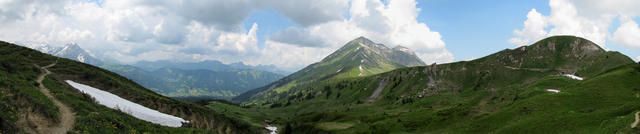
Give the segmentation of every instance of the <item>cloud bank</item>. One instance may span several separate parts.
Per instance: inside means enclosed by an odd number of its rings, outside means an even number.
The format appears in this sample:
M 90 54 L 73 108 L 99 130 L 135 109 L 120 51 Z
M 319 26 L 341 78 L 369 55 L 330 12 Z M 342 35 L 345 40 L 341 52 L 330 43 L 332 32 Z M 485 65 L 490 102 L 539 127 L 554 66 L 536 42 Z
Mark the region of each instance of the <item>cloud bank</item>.
M 545 16 L 533 9 L 527 14 L 527 19 L 524 23 L 523 29 L 513 31 L 516 36 L 508 40 L 511 44 L 516 44 L 520 46 L 527 45 L 543 38 L 555 35 L 573 35 L 585 38 L 595 42 L 600 46 L 605 47 L 607 39 L 629 47 L 640 47 L 640 29 L 637 24 L 632 18 L 637 17 L 640 13 L 640 1 L 620 0 L 609 0 L 605 1 L 597 0 L 550 0 L 549 5 L 551 9 L 550 15 Z M 619 19 L 621 24 L 613 33 L 608 30 L 612 25 L 613 19 Z
M 248 64 L 273 64 L 284 69 L 296 69 L 318 61 L 343 45 L 348 41 L 363 35 L 375 41 L 391 46 L 402 45 L 412 49 L 427 63 L 453 61 L 453 55 L 447 51 L 439 33 L 430 29 L 425 23 L 417 21 L 419 10 L 416 0 L 391 0 L 383 2 L 379 0 L 324 0 L 320 1 L 304 0 L 280 0 L 272 1 L 250 0 L 222 0 L 202 1 L 194 0 L 172 1 L 140 0 L 106 0 L 100 3 L 81 0 L 61 0 L 57 1 L 37 0 L 0 0 L 0 39 L 13 42 L 59 45 L 75 42 L 95 55 L 102 59 L 126 63 L 141 61 L 169 60 L 186 61 L 219 60 L 228 63 L 241 61 Z M 274 34 L 265 36 L 264 46 L 259 46 L 257 35 L 260 25 L 254 22 L 248 30 L 243 27 L 244 22 L 253 12 L 260 10 L 275 10 L 297 25 L 279 31 Z M 620 31 L 621 34 L 635 31 Z
M 266 42 L 267 49 L 286 48 L 295 52 L 285 51 L 273 51 L 265 52 L 272 56 L 293 57 L 300 55 L 303 60 L 295 63 L 309 64 L 312 61 L 318 61 L 350 40 L 363 36 L 392 47 L 396 45 L 402 45 L 412 49 L 417 53 L 419 57 L 427 63 L 431 63 L 436 62 L 440 63 L 453 61 L 453 55 L 447 51 L 439 33 L 431 30 L 426 24 L 417 21 L 418 13 L 420 9 L 416 7 L 416 1 L 410 0 L 391 0 L 386 4 L 377 0 L 352 0 L 348 13 L 351 18 L 345 18 L 341 20 L 336 20 L 308 27 L 291 27 L 286 30 L 271 37 L 271 41 Z M 317 54 L 299 54 L 299 52 L 311 51 L 315 49 Z M 292 33 L 290 36 L 280 36 Z M 293 42 L 282 41 L 282 40 L 297 41 Z M 292 47 L 294 46 L 305 46 L 303 47 Z

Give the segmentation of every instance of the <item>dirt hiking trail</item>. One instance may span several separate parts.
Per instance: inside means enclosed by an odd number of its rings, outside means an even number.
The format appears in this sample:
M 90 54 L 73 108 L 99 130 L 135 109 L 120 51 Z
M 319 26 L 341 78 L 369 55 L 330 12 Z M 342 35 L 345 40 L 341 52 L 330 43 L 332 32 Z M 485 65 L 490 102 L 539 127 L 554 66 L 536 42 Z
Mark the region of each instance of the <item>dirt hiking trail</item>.
M 43 124 L 36 124 L 38 125 L 37 129 L 38 133 L 45 134 L 66 134 L 68 130 L 69 131 L 73 129 L 73 127 L 75 119 L 75 113 L 73 113 L 72 108 L 64 104 L 55 98 L 50 92 L 48 88 L 46 88 L 42 82 L 47 75 L 51 74 L 51 72 L 47 69 L 55 65 L 57 63 L 54 63 L 43 67 L 39 67 L 44 71 L 44 73 L 39 75 L 37 79 L 37 83 L 39 84 L 39 90 L 46 96 L 58 107 L 59 113 L 59 123 L 55 125 L 51 126 L 46 126 Z

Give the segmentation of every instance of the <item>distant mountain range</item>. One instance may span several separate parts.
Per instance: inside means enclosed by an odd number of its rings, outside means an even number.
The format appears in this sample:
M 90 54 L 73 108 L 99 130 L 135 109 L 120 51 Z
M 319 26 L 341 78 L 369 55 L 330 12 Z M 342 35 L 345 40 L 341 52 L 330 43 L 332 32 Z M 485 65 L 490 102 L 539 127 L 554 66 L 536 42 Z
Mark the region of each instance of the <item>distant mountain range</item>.
M 32 49 L 37 50 L 41 52 L 50 54 L 54 56 L 66 58 L 71 59 L 85 63 L 93 65 L 99 66 L 103 64 L 103 61 L 99 60 L 83 49 L 75 43 L 71 43 L 67 44 L 62 47 L 57 47 L 46 44 L 22 44 L 25 46 Z
M 24 46 L 46 53 L 56 56 L 70 59 L 100 67 L 119 74 L 132 80 L 155 92 L 172 97 L 183 97 L 198 96 L 221 97 L 226 98 L 238 95 L 250 89 L 253 89 L 265 85 L 283 77 L 287 72 L 281 70 L 272 65 L 264 65 L 252 66 L 241 63 L 224 64 L 218 61 L 209 60 L 195 63 L 175 62 L 164 60 L 151 62 L 147 61 L 142 61 L 132 65 L 126 65 L 108 62 L 104 62 L 93 56 L 75 43 L 70 43 L 61 47 L 57 47 L 45 44 L 23 44 Z
M 178 62 L 167 60 L 161 60 L 157 61 L 140 61 L 131 65 L 150 71 L 154 71 L 158 69 L 165 68 L 173 68 L 187 70 L 201 70 L 199 69 L 216 71 L 233 70 L 259 70 L 271 72 L 276 73 L 282 75 L 287 75 L 291 72 L 284 71 L 279 69 L 273 65 L 258 65 L 256 66 L 246 65 L 242 62 L 238 62 L 229 64 L 225 64 L 219 61 L 213 60 L 207 60 L 199 62 Z
M 233 69 L 213 71 L 213 70 L 198 69 L 186 70 L 188 69 L 170 68 L 162 68 L 151 71 L 144 70 L 134 66 L 114 64 L 107 63 L 102 66 L 101 67 L 119 74 L 133 80 L 151 90 L 163 95 L 173 97 L 210 97 L 227 98 L 235 96 L 252 89 L 265 85 L 283 77 L 282 75 L 265 71 L 244 69 Z

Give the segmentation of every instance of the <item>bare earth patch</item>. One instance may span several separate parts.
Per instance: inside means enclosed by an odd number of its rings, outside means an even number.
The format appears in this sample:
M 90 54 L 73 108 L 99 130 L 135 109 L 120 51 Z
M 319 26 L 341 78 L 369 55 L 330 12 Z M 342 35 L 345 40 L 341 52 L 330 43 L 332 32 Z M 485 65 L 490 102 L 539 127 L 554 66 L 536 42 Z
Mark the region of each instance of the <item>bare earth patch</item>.
M 635 121 L 631 124 L 631 128 L 633 128 L 637 127 L 638 123 L 640 123 L 640 116 L 639 118 L 640 111 L 638 112 L 636 112 L 635 115 Z
M 318 124 L 318 127 L 324 130 L 329 130 L 327 131 L 336 130 L 340 130 L 350 128 L 355 124 L 350 123 L 334 122 L 323 122 Z

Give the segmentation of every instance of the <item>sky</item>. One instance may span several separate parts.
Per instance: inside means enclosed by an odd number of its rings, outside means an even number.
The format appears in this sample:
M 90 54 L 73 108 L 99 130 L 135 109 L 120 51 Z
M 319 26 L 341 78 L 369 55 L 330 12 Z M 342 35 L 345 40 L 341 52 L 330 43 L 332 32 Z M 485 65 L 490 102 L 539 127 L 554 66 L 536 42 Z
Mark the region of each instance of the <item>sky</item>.
M 619 51 L 635 60 L 640 60 L 640 28 L 637 24 L 640 20 L 640 1 L 632 0 L 500 0 L 478 1 L 442 0 L 283 0 L 177 0 L 173 1 L 135 0 L 0 0 L 0 40 L 22 44 L 47 44 L 59 47 L 69 43 L 76 43 L 100 59 L 126 64 L 144 61 L 171 60 L 185 62 L 196 62 L 206 60 L 217 60 L 227 63 L 241 62 L 251 65 L 274 65 L 284 70 L 293 71 L 319 61 L 351 40 L 363 36 L 391 48 L 400 45 L 410 48 L 426 63 L 445 63 L 475 59 L 503 50 L 531 44 L 536 41 L 553 35 L 572 35 L 589 39 L 609 51 Z

